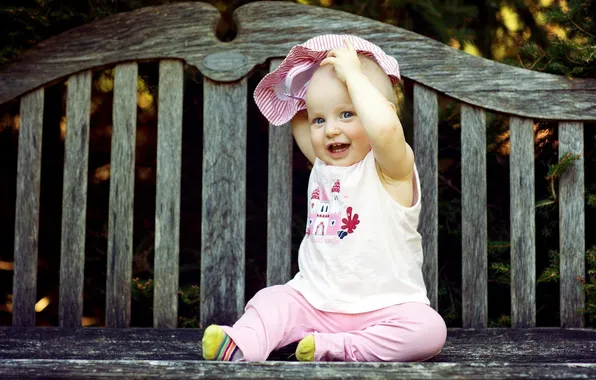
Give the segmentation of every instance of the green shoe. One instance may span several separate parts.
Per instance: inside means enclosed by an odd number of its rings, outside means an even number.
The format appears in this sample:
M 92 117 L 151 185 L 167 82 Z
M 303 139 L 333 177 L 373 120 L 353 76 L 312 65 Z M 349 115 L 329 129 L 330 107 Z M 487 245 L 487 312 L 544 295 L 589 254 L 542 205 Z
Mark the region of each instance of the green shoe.
M 202 349 L 204 360 L 230 361 L 237 360 L 240 356 L 240 351 L 233 340 L 229 337 L 221 327 L 217 325 L 210 325 L 205 331 L 202 340 Z
M 299 361 L 310 362 L 314 361 L 315 346 L 315 342 L 314 335 L 309 334 L 300 341 L 296 349 L 296 357 Z

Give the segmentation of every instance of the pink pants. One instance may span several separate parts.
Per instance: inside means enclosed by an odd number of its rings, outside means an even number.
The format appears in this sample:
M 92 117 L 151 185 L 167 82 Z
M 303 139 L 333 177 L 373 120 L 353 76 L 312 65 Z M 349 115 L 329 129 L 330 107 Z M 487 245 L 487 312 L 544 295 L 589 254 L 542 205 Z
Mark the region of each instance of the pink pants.
M 300 293 L 285 284 L 262 289 L 248 302 L 243 315 L 232 327 L 222 326 L 243 353 L 245 361 L 265 361 L 272 351 L 297 341 L 312 333 L 315 339 L 315 361 L 346 361 L 367 362 L 390 361 L 421 361 L 429 359 L 439 353 L 446 341 L 446 325 L 440 315 L 429 306 L 421 303 L 405 303 L 370 312 L 358 314 L 348 314 L 323 312 L 313 308 Z

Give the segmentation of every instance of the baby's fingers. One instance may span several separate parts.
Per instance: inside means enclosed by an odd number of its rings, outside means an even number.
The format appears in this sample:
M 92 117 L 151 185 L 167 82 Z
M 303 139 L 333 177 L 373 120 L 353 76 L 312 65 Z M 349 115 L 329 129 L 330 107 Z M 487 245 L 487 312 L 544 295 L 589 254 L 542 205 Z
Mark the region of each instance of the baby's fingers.
M 345 48 L 336 48 L 331 50 L 327 53 L 327 57 L 334 57 L 339 58 L 343 57 L 348 56 L 351 54 L 350 50 L 344 47 Z
M 328 52 L 326 57 L 337 57 L 337 53 L 338 53 L 336 49 L 333 49 Z
M 329 57 L 329 56 L 322 61 L 321 60 L 320 66 L 324 66 L 330 64 L 336 64 L 334 63 L 338 60 L 337 59 L 336 57 Z
M 354 48 L 349 39 L 345 38 L 347 39 L 344 39 L 344 42 L 348 51 L 352 52 L 356 52 Z

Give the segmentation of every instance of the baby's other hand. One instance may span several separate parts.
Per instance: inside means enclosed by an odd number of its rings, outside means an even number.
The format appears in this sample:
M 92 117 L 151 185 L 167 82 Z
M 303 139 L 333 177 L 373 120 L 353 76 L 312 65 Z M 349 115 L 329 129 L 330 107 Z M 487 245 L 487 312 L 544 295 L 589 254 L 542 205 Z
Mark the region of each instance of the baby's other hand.
M 336 74 L 341 81 L 345 83 L 347 78 L 354 73 L 362 73 L 361 63 L 357 55 L 357 53 L 348 39 L 344 40 L 346 46 L 343 48 L 337 48 L 330 51 L 320 65 L 323 66 L 330 64 L 334 66 Z

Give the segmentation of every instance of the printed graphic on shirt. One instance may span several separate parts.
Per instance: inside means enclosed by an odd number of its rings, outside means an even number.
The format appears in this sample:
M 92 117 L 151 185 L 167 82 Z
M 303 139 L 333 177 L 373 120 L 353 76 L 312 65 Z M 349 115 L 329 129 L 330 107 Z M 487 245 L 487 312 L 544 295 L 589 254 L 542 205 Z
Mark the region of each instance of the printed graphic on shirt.
M 358 216 L 351 207 L 344 204 L 344 198 L 341 194 L 341 185 L 339 180 L 335 180 L 330 190 L 330 197 L 324 187 L 315 181 L 313 184 L 313 190 L 310 197 L 309 212 L 306 231 L 307 238 L 315 242 L 320 242 L 337 244 L 348 235 L 354 233 L 360 221 Z

